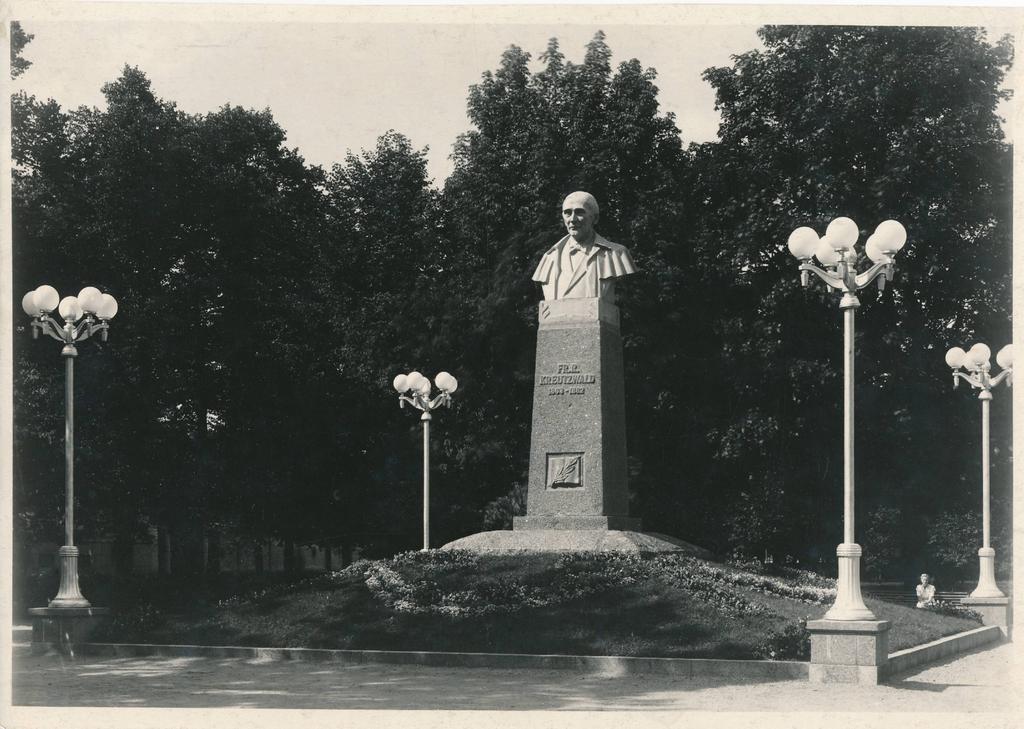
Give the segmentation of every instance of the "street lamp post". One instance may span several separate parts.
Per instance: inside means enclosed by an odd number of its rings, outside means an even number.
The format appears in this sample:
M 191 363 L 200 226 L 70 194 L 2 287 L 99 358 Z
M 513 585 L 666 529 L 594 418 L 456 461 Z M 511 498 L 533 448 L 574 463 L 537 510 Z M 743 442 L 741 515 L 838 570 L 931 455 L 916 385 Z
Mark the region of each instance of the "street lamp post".
M 967 382 L 972 388 L 981 390 L 978 397 L 982 404 L 982 476 L 983 508 L 983 546 L 978 550 L 979 562 L 979 583 L 969 597 L 976 598 L 1001 598 L 1005 596 L 996 584 L 994 566 L 995 552 L 990 543 L 990 404 L 993 397 L 991 390 L 1005 380 L 1007 385 L 1011 385 L 1013 358 L 1012 345 L 1005 345 L 996 356 L 996 360 L 1002 371 L 994 376 L 990 375 L 991 363 L 991 349 L 983 343 L 977 343 L 967 352 L 959 347 L 953 347 L 946 353 L 945 361 L 953 370 L 954 389 L 960 380 Z
M 24 295 L 22 302 L 23 309 L 32 319 L 31 324 L 33 340 L 43 333 L 64 344 L 61 355 L 65 358 L 65 544 L 59 549 L 60 563 L 60 583 L 58 593 L 49 603 L 50 608 L 87 608 L 91 605 L 82 594 L 79 586 L 78 565 L 79 550 L 74 544 L 73 377 L 74 359 L 77 355 L 77 344 L 98 333 L 103 341 L 107 340 L 109 322 L 117 313 L 117 302 L 111 295 L 102 293 L 94 287 L 85 287 L 75 296 L 60 298 L 53 286 L 43 285 Z M 64 322 L 63 326 L 48 314 L 57 308 Z
M 844 524 L 843 543 L 837 546 L 838 568 L 837 593 L 835 602 L 823 619 L 841 621 L 874 620 L 875 616 L 863 602 L 860 585 L 860 566 L 861 548 L 854 540 L 854 353 L 855 313 L 860 304 L 856 292 L 877 280 L 878 290 L 884 290 L 885 283 L 892 280 L 894 255 L 905 245 L 907 235 L 903 226 L 895 220 L 885 220 L 865 242 L 865 252 L 874 264 L 861 274 L 855 272 L 858 256 L 854 248 L 860 234 L 857 224 L 849 218 L 839 216 L 828 225 L 825 236 L 820 239 L 815 231 L 808 227 L 796 228 L 788 239 L 788 249 L 800 262 L 799 268 L 802 286 L 810 286 L 810 273 L 814 274 L 830 288 L 841 294 L 839 305 L 844 317 Z M 812 256 L 817 258 L 822 267 L 810 263 Z
M 435 378 L 435 384 L 441 393 L 431 399 L 432 386 L 429 379 L 417 371 L 399 375 L 394 378 L 393 385 L 399 396 L 400 408 L 407 403 L 422 411 L 421 419 L 423 427 L 423 544 L 422 551 L 429 550 L 429 427 L 432 411 L 443 406 L 451 407 L 451 396 L 458 387 L 457 379 L 447 372 L 442 371 Z

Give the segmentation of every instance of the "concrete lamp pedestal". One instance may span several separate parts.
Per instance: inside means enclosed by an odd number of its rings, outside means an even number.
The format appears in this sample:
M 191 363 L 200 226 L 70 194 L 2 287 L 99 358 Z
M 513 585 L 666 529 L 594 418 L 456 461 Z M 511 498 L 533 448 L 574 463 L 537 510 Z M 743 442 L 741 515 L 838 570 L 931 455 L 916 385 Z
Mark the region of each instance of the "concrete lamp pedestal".
M 961 599 L 961 604 L 965 607 L 969 608 L 981 614 L 984 625 L 994 625 L 999 627 L 1005 638 L 1010 638 L 1012 631 L 1012 612 L 1010 598 L 1006 597 L 976 597 L 972 595 Z
M 86 607 L 46 607 L 44 608 L 31 608 L 27 611 L 33 620 L 32 643 L 33 651 L 42 652 L 50 648 L 56 647 L 64 654 L 73 656 L 74 645 L 86 641 L 93 630 L 109 616 L 110 608 Z
M 984 625 L 996 625 L 1000 628 L 1004 636 L 1009 639 L 1012 625 L 1010 600 L 999 588 L 996 582 L 994 565 L 995 551 L 992 547 L 983 547 L 978 550 L 979 562 L 979 581 L 977 587 L 966 597 L 961 600 L 961 604 L 981 614 Z M 986 542 L 988 538 L 986 533 Z
M 811 636 L 811 661 L 809 669 L 809 680 L 813 683 L 848 683 L 866 685 L 876 685 L 884 678 L 888 661 L 888 641 L 889 621 L 879 620 L 822 620 L 807 621 L 807 629 Z

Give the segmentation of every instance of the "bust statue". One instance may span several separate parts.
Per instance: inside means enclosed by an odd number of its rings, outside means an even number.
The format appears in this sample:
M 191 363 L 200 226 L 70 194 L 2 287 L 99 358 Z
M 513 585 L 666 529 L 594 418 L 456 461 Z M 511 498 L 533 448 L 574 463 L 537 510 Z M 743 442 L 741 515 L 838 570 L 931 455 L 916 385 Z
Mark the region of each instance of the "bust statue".
M 589 193 L 578 191 L 567 196 L 562 205 L 562 219 L 569 233 L 545 252 L 532 277 L 534 281 L 541 283 L 545 300 L 573 298 L 602 298 L 614 304 L 614 279 L 636 272 L 636 268 L 626 247 L 609 241 L 594 231 L 599 217 L 599 208 L 596 199 Z

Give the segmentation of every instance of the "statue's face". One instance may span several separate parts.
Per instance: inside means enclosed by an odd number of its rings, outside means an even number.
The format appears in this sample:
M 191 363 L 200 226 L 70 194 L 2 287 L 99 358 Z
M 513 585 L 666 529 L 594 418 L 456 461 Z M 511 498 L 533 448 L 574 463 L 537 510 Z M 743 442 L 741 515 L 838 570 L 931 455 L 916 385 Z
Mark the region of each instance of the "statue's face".
M 581 195 L 574 194 L 567 197 L 563 203 L 562 210 L 563 221 L 569 234 L 578 241 L 587 241 L 593 237 L 597 216 L 587 198 Z

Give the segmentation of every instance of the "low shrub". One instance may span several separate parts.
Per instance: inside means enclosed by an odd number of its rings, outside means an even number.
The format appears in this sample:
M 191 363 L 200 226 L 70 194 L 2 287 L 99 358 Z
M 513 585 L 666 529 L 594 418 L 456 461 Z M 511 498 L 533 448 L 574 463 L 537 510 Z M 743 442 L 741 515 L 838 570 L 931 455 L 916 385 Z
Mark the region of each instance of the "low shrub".
M 557 588 L 562 594 L 562 601 L 573 599 L 609 589 L 617 585 L 632 585 L 649 578 L 651 571 L 649 563 L 638 555 L 633 554 L 608 552 L 610 553 L 572 553 L 561 556 L 556 563 L 555 568 L 557 572 Z
M 794 580 L 802 584 L 815 587 L 834 590 L 836 587 L 836 579 L 822 575 L 813 571 L 782 565 L 772 567 L 771 572 L 779 577 L 790 580 Z
M 931 602 L 924 605 L 923 608 L 936 613 L 973 620 L 979 623 L 983 623 L 983 618 L 981 614 L 974 610 L 959 604 L 936 599 Z
M 425 570 L 433 569 L 448 570 L 457 570 L 475 566 L 479 561 L 479 554 L 466 550 L 416 550 L 399 553 L 387 561 L 394 567 L 399 568 L 410 566 L 415 566 Z
M 676 586 L 683 588 L 703 601 L 721 610 L 723 614 L 734 617 L 746 615 L 769 615 L 774 613 L 767 606 L 752 601 L 728 589 L 728 580 L 723 579 L 725 572 L 717 569 L 704 562 L 691 558 L 681 558 L 670 556 L 654 558 L 653 564 L 659 577 Z
M 750 558 L 738 553 L 734 553 L 728 559 L 728 565 L 740 570 L 756 574 L 763 574 L 766 570 L 766 566 L 758 559 L 754 558 Z
M 755 653 L 758 657 L 768 660 L 810 660 L 810 634 L 806 629 L 807 618 L 798 621 L 794 624 L 786 625 L 781 631 L 773 630 L 755 647 Z
M 366 562 L 362 561 L 360 565 L 354 564 L 339 571 L 323 572 L 305 577 L 296 577 L 257 585 L 246 590 L 231 594 L 216 601 L 216 607 L 234 607 L 263 600 L 283 597 L 312 588 L 332 587 L 344 580 L 362 576 Z
M 160 609 L 149 603 L 142 603 L 125 610 L 114 611 L 109 620 L 99 625 L 90 638 L 94 641 L 102 641 L 113 640 L 122 642 L 143 636 L 162 625 L 166 618 Z
M 440 576 L 474 565 L 479 558 L 473 553 L 452 551 L 428 553 L 409 552 L 398 555 L 391 560 L 367 563 L 364 569 L 365 585 L 375 597 L 399 613 L 433 613 L 456 617 L 478 616 L 499 612 L 512 612 L 525 608 L 551 606 L 606 590 L 616 585 L 635 583 L 643 569 L 642 559 L 634 555 L 616 555 L 567 554 L 561 557 L 554 564 L 555 577 L 542 585 L 532 585 L 520 579 L 505 577 L 480 580 L 466 589 L 446 592 L 437 581 Z M 415 573 L 408 576 L 402 571 Z
M 411 612 L 415 610 L 416 604 L 413 599 L 413 589 L 404 579 L 401 574 L 382 561 L 376 561 L 368 564 L 364 574 L 365 584 L 372 594 L 390 607 L 401 612 Z
M 688 557 L 665 556 L 655 560 L 677 577 L 681 573 L 691 576 L 691 579 L 701 576 L 709 583 L 725 586 L 745 587 L 768 594 L 772 594 L 813 604 L 826 604 L 832 602 L 835 597 L 834 580 L 831 587 L 819 587 L 812 584 L 803 584 L 796 578 L 785 578 L 753 573 L 725 567 L 718 567 L 703 561 Z

